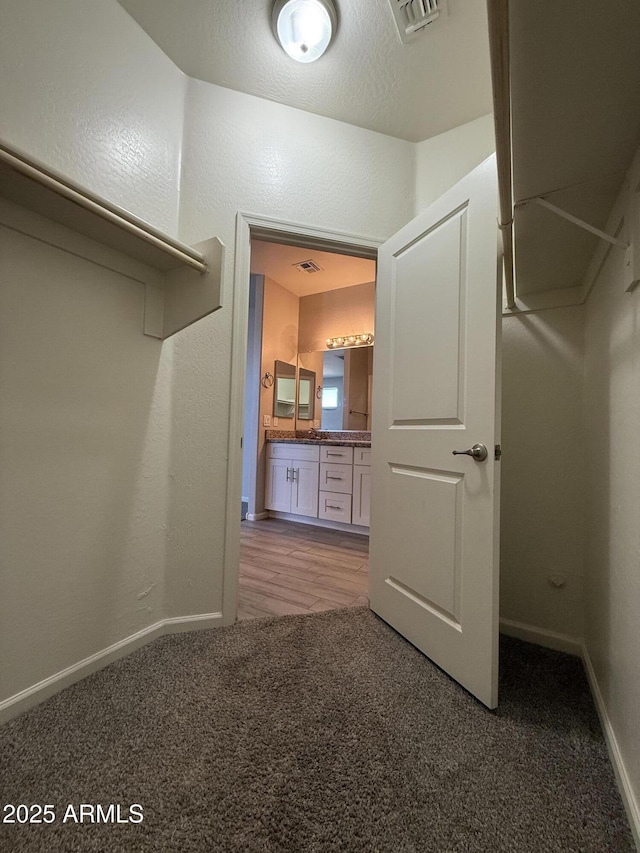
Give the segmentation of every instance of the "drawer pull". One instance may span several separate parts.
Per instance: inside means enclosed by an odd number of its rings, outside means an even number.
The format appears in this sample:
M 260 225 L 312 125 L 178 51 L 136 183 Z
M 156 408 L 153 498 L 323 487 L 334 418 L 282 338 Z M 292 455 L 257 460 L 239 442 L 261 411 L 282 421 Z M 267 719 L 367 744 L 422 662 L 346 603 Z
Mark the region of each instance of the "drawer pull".
M 344 479 L 343 477 L 339 477 L 328 475 L 326 475 L 326 479 L 329 480 L 334 480 L 343 481 Z
M 327 509 L 332 509 L 340 511 L 344 508 L 343 507 L 334 505 L 327 504 L 325 505 Z
M 331 452 L 327 451 L 326 454 L 328 456 L 340 457 L 344 457 L 345 455 L 344 453 L 340 452 Z

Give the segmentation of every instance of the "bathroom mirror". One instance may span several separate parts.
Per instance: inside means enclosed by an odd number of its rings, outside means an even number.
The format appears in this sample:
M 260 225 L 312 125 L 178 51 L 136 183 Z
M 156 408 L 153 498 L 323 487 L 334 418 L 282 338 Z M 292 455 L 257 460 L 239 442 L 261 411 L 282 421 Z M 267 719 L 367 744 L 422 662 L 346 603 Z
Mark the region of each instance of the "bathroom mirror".
M 274 376 L 275 376 L 274 391 L 273 413 L 274 417 L 295 418 L 296 373 L 296 366 L 282 361 L 275 361 Z
M 314 420 L 316 384 L 316 372 L 300 367 L 298 373 L 298 381 L 297 416 L 298 420 L 310 421 Z
M 299 371 L 314 372 L 318 378 L 315 388 L 322 387 L 321 396 L 316 402 L 315 415 L 311 422 L 298 418 L 301 423 L 295 426 L 300 429 L 307 429 L 313 424 L 323 431 L 371 431 L 371 397 L 373 366 L 373 349 L 370 345 L 352 348 L 328 350 L 310 353 L 300 353 L 298 357 Z

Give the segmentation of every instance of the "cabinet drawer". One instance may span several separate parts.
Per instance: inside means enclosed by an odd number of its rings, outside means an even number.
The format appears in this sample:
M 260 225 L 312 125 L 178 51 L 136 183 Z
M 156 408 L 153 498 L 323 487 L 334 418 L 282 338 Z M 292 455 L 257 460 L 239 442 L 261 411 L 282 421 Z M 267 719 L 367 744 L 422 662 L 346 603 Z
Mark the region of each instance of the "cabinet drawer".
M 318 517 L 324 519 L 332 520 L 347 523 L 351 523 L 351 495 L 332 492 L 320 491 L 319 496 L 319 506 Z
M 353 461 L 354 465 L 371 466 L 371 448 L 353 448 L 354 452 Z
M 298 461 L 313 461 L 317 462 L 319 459 L 319 445 L 306 445 L 290 443 L 267 443 L 267 458 L 274 459 L 286 459 Z
M 328 491 L 349 494 L 352 492 L 352 467 L 346 465 L 320 462 L 320 489 Z
M 329 446 L 319 446 L 320 454 L 320 462 L 336 464 L 344 464 L 351 465 L 353 461 L 353 447 L 335 446 L 331 445 Z

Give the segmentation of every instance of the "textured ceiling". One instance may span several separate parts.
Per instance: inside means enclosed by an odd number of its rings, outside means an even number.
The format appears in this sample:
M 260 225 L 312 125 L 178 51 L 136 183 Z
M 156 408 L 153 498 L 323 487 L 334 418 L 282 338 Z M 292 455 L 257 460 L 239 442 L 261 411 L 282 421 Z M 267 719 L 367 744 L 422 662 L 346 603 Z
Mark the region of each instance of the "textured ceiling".
M 376 273 L 376 261 L 344 255 L 256 240 L 251 242 L 251 273 L 263 274 L 299 297 L 341 288 L 375 281 Z M 318 272 L 309 273 L 298 270 L 294 265 L 311 259 L 322 269 Z
M 408 45 L 401 44 L 388 0 L 337 0 L 339 19 L 338 35 L 326 54 L 317 62 L 306 65 L 291 60 L 273 39 L 270 21 L 273 0 L 118 0 L 130 14 L 173 61 L 189 76 L 414 142 L 421 141 L 492 111 L 492 103 L 485 0 L 447 0 L 445 12 Z

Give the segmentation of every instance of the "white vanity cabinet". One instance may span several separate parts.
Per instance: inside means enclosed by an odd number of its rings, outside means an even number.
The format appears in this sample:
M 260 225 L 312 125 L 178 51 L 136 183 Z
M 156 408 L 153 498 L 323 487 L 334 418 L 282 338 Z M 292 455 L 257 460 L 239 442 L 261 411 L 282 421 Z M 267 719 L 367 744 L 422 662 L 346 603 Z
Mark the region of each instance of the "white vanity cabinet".
M 267 467 L 265 509 L 314 518 L 327 522 L 342 525 L 355 525 L 368 528 L 371 483 L 370 470 L 370 448 L 366 448 L 337 445 L 316 445 L 270 442 L 267 447 Z
M 319 447 L 315 445 L 300 445 L 285 443 L 270 443 L 267 448 L 267 468 L 265 502 L 265 509 L 318 518 L 319 454 Z

